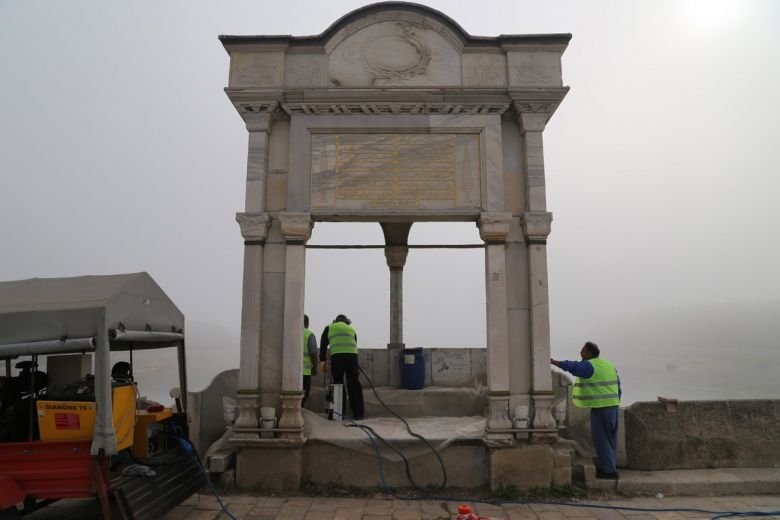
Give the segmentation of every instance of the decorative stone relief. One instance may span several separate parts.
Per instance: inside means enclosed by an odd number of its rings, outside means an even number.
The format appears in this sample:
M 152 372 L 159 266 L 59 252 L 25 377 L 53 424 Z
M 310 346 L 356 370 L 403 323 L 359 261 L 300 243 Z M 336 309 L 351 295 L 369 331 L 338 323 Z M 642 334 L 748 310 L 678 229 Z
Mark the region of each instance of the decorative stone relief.
M 266 239 L 271 218 L 264 213 L 236 213 L 236 220 L 240 227 L 242 236 L 245 240 L 262 241 Z
M 278 218 L 281 224 L 282 232 L 285 236 L 286 240 L 292 240 L 307 241 L 310 237 L 313 225 L 310 214 L 308 213 L 280 213 Z
M 311 142 L 311 208 L 316 209 L 334 208 L 341 209 L 432 209 L 479 208 L 481 204 L 481 159 L 479 134 L 313 134 Z
M 561 77 L 560 54 L 555 52 L 536 52 L 532 53 L 510 52 L 508 55 L 508 61 L 510 85 L 545 86 L 559 86 L 562 84 Z
M 462 62 L 464 81 L 464 86 L 506 86 L 506 57 L 504 54 L 484 53 L 468 53 L 462 55 Z
M 290 54 L 286 56 L 284 85 L 290 87 L 313 87 L 326 86 L 327 82 L 326 79 L 327 55 Z
M 342 86 L 459 85 L 461 80 L 460 56 L 450 43 L 434 30 L 416 22 L 403 20 L 378 22 L 360 29 L 340 43 L 329 56 L 329 80 L 332 85 Z
M 539 212 L 525 211 L 521 217 L 521 222 L 525 238 L 529 240 L 546 240 L 551 231 L 552 213 L 548 212 Z
M 472 115 L 503 115 L 509 108 L 509 103 L 416 103 L 382 102 L 373 101 L 361 103 L 285 103 L 280 106 L 288 115 L 299 114 L 316 114 L 320 115 L 329 114 L 346 114 L 401 114 L 424 115 L 430 114 L 445 115 L 455 114 Z M 240 111 L 264 110 L 262 106 L 245 103 L 238 107 Z
M 511 225 L 512 219 L 511 213 L 482 213 L 477 224 L 479 228 L 480 236 L 484 241 L 504 241 L 509 233 Z
M 231 57 L 231 70 L 229 87 L 281 87 L 282 83 L 283 59 L 283 54 L 279 52 L 248 52 L 246 53 L 234 53 Z

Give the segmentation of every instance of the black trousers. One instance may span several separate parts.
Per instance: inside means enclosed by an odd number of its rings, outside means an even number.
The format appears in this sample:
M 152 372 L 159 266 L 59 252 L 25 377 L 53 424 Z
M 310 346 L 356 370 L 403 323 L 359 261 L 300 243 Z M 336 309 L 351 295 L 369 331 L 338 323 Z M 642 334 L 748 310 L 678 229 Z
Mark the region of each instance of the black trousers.
M 336 354 L 331 356 L 330 360 L 333 383 L 338 384 L 344 384 L 344 379 L 346 375 L 346 385 L 350 406 L 353 418 L 364 418 L 364 406 L 362 388 L 359 379 L 358 358 L 357 354 Z M 342 411 L 346 412 L 346 405 L 342 401 Z
M 310 375 L 303 375 L 303 382 L 304 396 L 302 400 L 301 407 L 304 408 L 310 393 L 311 384 L 311 380 L 312 376 Z

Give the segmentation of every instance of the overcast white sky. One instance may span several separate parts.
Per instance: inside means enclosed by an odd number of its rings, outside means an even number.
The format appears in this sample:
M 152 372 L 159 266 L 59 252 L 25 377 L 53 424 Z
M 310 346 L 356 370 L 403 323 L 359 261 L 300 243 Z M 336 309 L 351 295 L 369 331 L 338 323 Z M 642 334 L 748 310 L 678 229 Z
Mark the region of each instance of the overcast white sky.
M 549 124 L 544 137 L 549 210 L 554 214 L 549 259 L 553 353 L 558 357 L 576 357 L 580 344 L 622 316 L 719 304 L 776 305 L 780 298 L 779 175 L 780 73 L 780 3 L 771 1 L 486 1 L 422 1 L 446 13 L 471 34 L 493 36 L 504 33 L 573 33 L 563 60 L 564 83 L 572 89 Z M 186 314 L 190 339 L 190 360 L 196 389 L 221 368 L 237 366 L 243 244 L 233 214 L 243 209 L 247 138 L 244 125 L 222 91 L 227 82 L 228 57 L 216 37 L 220 34 L 318 34 L 345 13 L 365 4 L 357 1 L 43 1 L 0 1 L 0 280 L 148 271 Z M 485 311 L 482 252 L 411 252 L 405 274 L 405 339 L 408 346 L 484 346 Z M 382 347 L 388 340 L 388 276 L 382 252 L 310 252 L 307 260 L 307 310 L 317 331 L 341 311 L 352 316 L 364 346 Z M 382 242 L 379 225 L 330 224 L 315 227 L 312 243 Z M 463 224 L 413 226 L 411 242 L 478 242 L 475 226 Z M 348 296 L 336 302 L 328 298 L 335 280 L 348 286 Z M 639 346 L 602 344 L 603 349 L 629 356 Z

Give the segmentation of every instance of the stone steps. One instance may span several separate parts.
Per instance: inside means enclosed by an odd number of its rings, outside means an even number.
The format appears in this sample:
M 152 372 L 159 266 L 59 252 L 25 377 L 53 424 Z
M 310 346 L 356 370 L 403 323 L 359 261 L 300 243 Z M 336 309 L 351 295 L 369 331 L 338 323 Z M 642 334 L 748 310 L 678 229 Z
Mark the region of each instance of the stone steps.
M 620 470 L 620 478 L 617 484 L 617 492 L 624 495 L 637 496 L 655 496 L 659 493 L 666 495 L 707 495 L 780 493 L 780 468 L 724 468 L 720 469 L 678 470 L 647 471 L 633 470 Z
M 612 492 L 629 496 L 656 496 L 660 493 L 665 496 L 679 495 L 684 496 L 706 496 L 711 495 L 780 493 L 780 468 L 733 468 L 682 470 L 667 470 L 651 471 L 620 469 L 620 480 L 597 479 L 595 466 L 592 460 L 578 455 L 574 460 L 572 466 L 573 475 L 584 482 L 588 490 L 600 492 Z

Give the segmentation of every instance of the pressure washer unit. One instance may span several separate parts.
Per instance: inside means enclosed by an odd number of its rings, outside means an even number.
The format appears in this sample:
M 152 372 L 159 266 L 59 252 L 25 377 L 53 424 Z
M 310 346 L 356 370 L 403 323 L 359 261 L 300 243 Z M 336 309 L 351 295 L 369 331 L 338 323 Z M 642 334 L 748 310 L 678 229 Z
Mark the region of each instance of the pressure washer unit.
M 328 420 L 341 421 L 343 412 L 343 384 L 336 384 L 332 383 L 328 385 L 325 401 L 326 401 L 326 412 Z

